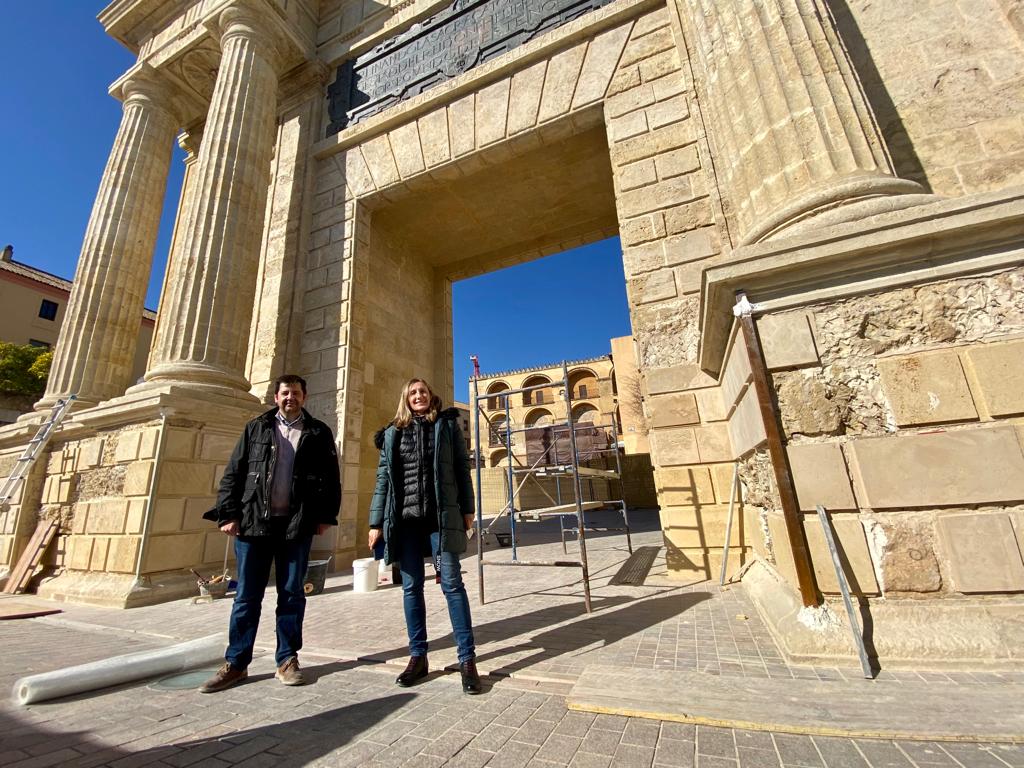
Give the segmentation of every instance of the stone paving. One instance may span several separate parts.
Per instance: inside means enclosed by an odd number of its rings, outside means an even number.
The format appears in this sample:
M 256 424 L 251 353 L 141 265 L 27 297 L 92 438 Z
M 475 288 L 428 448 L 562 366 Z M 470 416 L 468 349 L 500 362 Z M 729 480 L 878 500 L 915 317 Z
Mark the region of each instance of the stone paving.
M 818 668 L 787 666 L 739 587 L 672 583 L 658 561 L 642 586 L 611 584 L 628 556 L 621 536 L 590 538 L 594 614 L 584 613 L 578 571 L 548 568 L 486 568 L 487 604 L 473 604 L 481 669 L 490 673 L 483 696 L 463 696 L 456 675 L 440 670 L 455 659 L 442 595 L 428 584 L 428 620 L 432 631 L 431 678 L 410 690 L 396 687 L 393 680 L 405 658 L 400 591 L 392 586 L 366 595 L 351 592 L 349 576 L 331 576 L 324 594 L 309 600 L 303 661 L 314 683 L 302 688 L 284 688 L 273 677 L 271 625 L 267 621 L 247 684 L 214 696 L 138 684 L 19 709 L 0 703 L 0 766 L 328 766 L 647 766 L 889 768 L 1024 766 L 1024 747 L 1015 745 L 919 742 L 816 737 L 692 725 L 567 711 L 565 697 L 579 671 L 591 663 L 659 669 L 693 669 L 725 675 L 832 678 L 857 673 L 854 667 Z M 0 623 L 0 684 L 9 688 L 19 676 L 225 630 L 229 601 L 194 606 L 181 602 L 123 612 L 73 605 L 60 615 Z M 882 680 L 931 679 L 993 685 L 1019 675 L 920 672 L 883 673 Z M 562 550 L 542 534 L 525 535 L 521 557 L 554 557 Z M 634 546 L 657 546 L 660 536 L 652 523 L 634 537 Z M 475 560 L 465 561 L 466 579 L 473 597 L 477 589 Z M 508 558 L 508 549 L 497 549 L 486 557 Z

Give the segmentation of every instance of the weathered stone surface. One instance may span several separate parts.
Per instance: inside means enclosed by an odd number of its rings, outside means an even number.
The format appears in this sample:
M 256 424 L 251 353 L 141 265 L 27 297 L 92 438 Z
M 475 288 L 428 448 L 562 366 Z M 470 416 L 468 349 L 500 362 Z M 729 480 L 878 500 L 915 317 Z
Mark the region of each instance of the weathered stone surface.
M 959 429 L 941 433 L 858 439 L 851 442 L 854 476 L 866 506 L 878 509 L 897 509 L 1024 501 L 1024 456 L 1015 430 L 1007 427 Z
M 662 509 L 662 523 L 665 539 L 668 544 L 683 550 L 716 550 L 720 553 L 725 541 L 725 532 L 728 516 L 727 506 L 675 507 L 668 506 Z M 731 547 L 744 546 L 744 527 L 739 520 L 734 518 L 729 541 Z
M 206 533 L 190 533 L 186 534 L 156 536 L 152 537 L 143 564 L 143 572 L 148 573 L 170 570 L 177 570 L 201 563 L 203 559 L 203 552 L 205 544 Z
M 822 377 L 831 384 L 843 386 L 852 393 L 849 410 L 845 415 L 844 431 L 848 433 L 881 434 L 892 428 L 874 357 L 881 353 L 908 353 L 942 344 L 973 342 L 1016 333 L 1024 333 L 1024 269 L 1017 268 L 997 275 L 956 279 L 944 282 L 857 297 L 814 310 L 818 347 L 823 367 Z
M 751 372 L 748 354 L 741 334 L 737 334 L 734 339 L 732 347 L 722 375 L 722 396 L 724 405 L 727 412 L 735 406 L 744 388 L 750 380 Z
M 879 593 L 872 560 L 861 521 L 854 515 L 830 515 L 834 538 L 845 576 L 852 594 L 873 595 Z M 817 515 L 808 515 L 804 521 L 804 529 L 818 587 L 823 592 L 837 595 L 841 591 L 822 527 Z
M 141 461 L 132 463 L 128 467 L 125 476 L 123 491 L 126 495 L 135 496 L 148 494 L 150 489 L 150 483 L 154 467 L 154 462 L 150 461 Z
M 674 506 L 695 506 L 703 504 L 714 504 L 716 500 L 709 469 L 703 466 L 671 468 L 656 470 L 655 479 L 659 493 L 659 499 L 663 499 L 664 504 Z
M 714 423 L 700 426 L 695 428 L 695 437 L 701 462 L 706 463 L 729 461 L 733 459 L 734 453 L 731 444 L 728 425 L 724 423 Z
M 745 456 L 762 444 L 766 439 L 763 417 L 758 402 L 756 392 L 753 387 L 748 386 L 728 421 L 728 428 L 734 453 L 738 457 Z
M 786 446 L 800 510 L 807 512 L 815 512 L 816 506 L 820 505 L 831 511 L 844 511 L 857 509 L 840 444 L 835 443 L 805 443 Z
M 810 436 L 839 434 L 843 433 L 852 393 L 844 384 L 832 384 L 820 375 L 806 375 L 802 371 L 773 374 L 784 431 L 790 436 L 799 434 Z
M 649 435 L 653 454 L 656 458 L 659 466 L 676 466 L 688 464 L 696 464 L 701 462 L 694 429 L 689 427 L 652 430 Z
M 953 586 L 958 591 L 967 593 L 980 592 L 1007 592 L 1024 591 L 1024 563 L 1008 516 L 1004 513 L 965 513 L 939 516 L 937 524 L 944 548 L 950 555 L 949 562 Z
M 954 351 L 880 359 L 877 363 L 881 376 L 883 388 L 899 426 L 907 426 L 973 420 L 978 417 L 959 358 Z
M 966 357 L 980 386 L 980 396 L 988 415 L 999 417 L 1024 413 L 1024 388 L 1021 384 L 1024 379 L 1024 342 L 1018 341 L 1010 343 L 975 346 L 966 351 Z
M 942 586 L 942 576 L 935 550 L 935 529 L 931 516 L 905 514 L 880 515 L 866 522 L 869 537 L 872 541 L 881 572 L 882 586 L 885 593 L 911 592 L 916 593 L 937 592 Z
M 696 400 L 701 421 L 705 423 L 715 421 L 725 420 L 727 414 L 722 397 L 721 389 L 717 387 L 695 390 L 693 394 Z
M 651 395 L 647 401 L 647 406 L 651 415 L 650 424 L 654 428 L 678 426 L 694 424 L 700 422 L 695 396 L 689 393 L 680 393 L 667 395 Z
M 810 323 L 814 319 L 804 311 L 779 314 L 769 314 L 757 318 L 757 326 L 764 356 L 765 362 L 769 370 L 775 370 L 804 367 L 818 364 L 818 356 Z

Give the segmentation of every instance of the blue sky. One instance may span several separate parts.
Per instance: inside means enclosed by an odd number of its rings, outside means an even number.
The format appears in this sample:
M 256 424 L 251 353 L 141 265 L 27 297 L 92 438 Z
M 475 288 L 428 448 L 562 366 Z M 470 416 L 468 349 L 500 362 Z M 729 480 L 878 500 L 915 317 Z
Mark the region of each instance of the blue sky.
M 73 276 L 91 207 L 121 117 L 120 104 L 106 93 L 110 84 L 135 62 L 132 54 L 106 35 L 95 16 L 107 3 L 82 0 L 35 0 L 0 4 L 0 27 L 4 32 L 4 51 L 0 82 L 0 245 L 12 243 L 16 260 L 69 279 Z M 613 239 L 455 284 L 453 288 L 455 397 L 466 400 L 470 353 L 479 355 L 485 373 L 609 353 L 608 338 L 630 333 L 618 239 Z M 156 309 L 182 176 L 184 153 L 176 147 L 145 306 Z M 536 285 L 552 286 L 555 290 L 538 295 Z

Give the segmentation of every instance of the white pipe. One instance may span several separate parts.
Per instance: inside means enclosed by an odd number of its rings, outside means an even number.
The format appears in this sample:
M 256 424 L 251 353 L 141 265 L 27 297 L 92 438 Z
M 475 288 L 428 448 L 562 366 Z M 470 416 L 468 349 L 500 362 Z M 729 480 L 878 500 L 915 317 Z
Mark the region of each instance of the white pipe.
M 85 692 L 153 677 L 171 674 L 188 669 L 222 661 L 226 640 L 225 634 L 221 633 L 164 648 L 127 654 L 67 668 L 21 678 L 14 683 L 13 698 L 17 704 L 22 705 Z

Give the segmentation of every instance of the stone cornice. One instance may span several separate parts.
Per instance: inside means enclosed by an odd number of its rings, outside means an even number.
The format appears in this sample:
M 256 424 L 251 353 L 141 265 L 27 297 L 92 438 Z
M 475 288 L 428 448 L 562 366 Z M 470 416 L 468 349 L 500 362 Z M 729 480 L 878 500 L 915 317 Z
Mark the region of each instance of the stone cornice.
M 777 310 L 928 281 L 1005 268 L 1024 262 L 1024 187 L 1017 187 L 991 194 L 945 200 L 883 214 L 858 221 L 823 228 L 792 237 L 736 248 L 727 262 L 709 268 L 704 272 L 701 299 L 702 343 L 699 362 L 702 369 L 716 376 L 720 369 L 733 317 L 734 292 L 743 289 L 759 311 Z
M 184 0 L 115 0 L 98 13 L 97 18 L 108 34 L 134 53 L 138 53 L 140 46 L 145 39 L 154 33 L 158 26 L 179 13 L 183 13 L 188 3 Z

